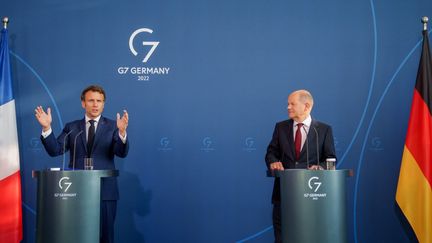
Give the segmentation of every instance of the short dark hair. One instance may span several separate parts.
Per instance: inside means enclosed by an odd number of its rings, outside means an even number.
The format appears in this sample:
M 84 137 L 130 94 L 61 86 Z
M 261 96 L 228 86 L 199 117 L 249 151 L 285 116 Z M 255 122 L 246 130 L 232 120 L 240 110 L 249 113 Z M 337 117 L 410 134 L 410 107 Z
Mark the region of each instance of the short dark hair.
M 82 91 L 81 96 L 81 101 L 85 101 L 85 94 L 90 91 L 97 92 L 103 95 L 104 101 L 106 100 L 106 95 L 104 90 L 101 86 L 95 85 L 91 85 L 89 86 Z

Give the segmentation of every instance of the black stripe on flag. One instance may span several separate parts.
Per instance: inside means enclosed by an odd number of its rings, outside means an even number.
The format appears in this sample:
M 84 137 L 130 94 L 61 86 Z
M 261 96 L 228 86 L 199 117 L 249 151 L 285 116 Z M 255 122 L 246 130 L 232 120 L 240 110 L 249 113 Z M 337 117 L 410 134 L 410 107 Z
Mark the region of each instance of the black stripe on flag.
M 431 85 L 432 79 L 432 63 L 429 45 L 428 33 L 425 29 L 423 32 L 423 45 L 422 50 L 419 67 L 417 75 L 416 83 L 415 87 L 417 91 L 418 91 L 422 98 L 428 106 L 430 114 L 432 114 L 432 83 Z

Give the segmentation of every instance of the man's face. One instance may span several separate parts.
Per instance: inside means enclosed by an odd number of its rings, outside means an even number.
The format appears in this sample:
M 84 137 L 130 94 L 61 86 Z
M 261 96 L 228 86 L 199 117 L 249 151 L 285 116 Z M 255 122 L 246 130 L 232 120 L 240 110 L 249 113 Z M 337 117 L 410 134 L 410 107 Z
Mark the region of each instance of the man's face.
M 89 91 L 85 93 L 85 98 L 83 102 L 82 100 L 82 107 L 86 110 L 86 114 L 89 118 L 94 119 L 99 116 L 102 112 L 104 108 L 104 97 L 102 93 L 91 91 Z
M 298 94 L 293 94 L 288 97 L 288 108 L 287 106 L 288 114 L 289 118 L 290 118 L 298 122 L 301 122 L 307 117 L 308 113 L 308 108 L 306 104 L 300 101 L 299 96 Z

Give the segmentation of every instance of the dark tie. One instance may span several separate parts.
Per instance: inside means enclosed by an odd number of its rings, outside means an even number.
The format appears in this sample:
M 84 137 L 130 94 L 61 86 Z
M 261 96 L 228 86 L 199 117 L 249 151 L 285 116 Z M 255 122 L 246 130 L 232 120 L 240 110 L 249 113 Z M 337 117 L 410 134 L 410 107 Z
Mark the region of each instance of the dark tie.
M 90 124 L 90 126 L 88 132 L 87 149 L 87 157 L 90 158 L 92 153 L 92 148 L 94 140 L 95 132 L 95 124 L 94 126 L 95 120 L 89 120 Z
M 302 140 L 302 136 L 301 129 L 303 125 L 302 123 L 298 123 L 297 126 L 297 128 L 295 136 L 295 150 L 296 160 L 298 161 L 300 157 L 301 148 Z

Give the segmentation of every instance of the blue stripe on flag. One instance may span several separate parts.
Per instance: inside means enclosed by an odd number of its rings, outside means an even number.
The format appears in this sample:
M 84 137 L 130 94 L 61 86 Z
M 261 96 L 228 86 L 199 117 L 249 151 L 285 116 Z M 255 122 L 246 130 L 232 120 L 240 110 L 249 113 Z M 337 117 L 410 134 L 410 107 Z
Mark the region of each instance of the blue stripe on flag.
M 9 54 L 8 39 L 8 30 L 4 28 L 1 30 L 0 51 L 0 105 L 2 105 L 12 100 L 13 99 L 12 88 L 12 82 L 10 70 Z

